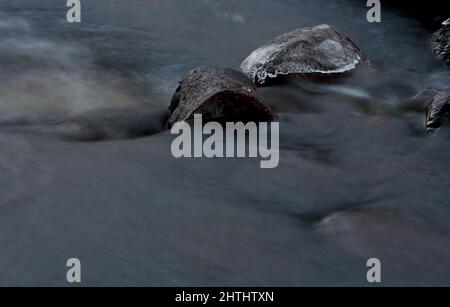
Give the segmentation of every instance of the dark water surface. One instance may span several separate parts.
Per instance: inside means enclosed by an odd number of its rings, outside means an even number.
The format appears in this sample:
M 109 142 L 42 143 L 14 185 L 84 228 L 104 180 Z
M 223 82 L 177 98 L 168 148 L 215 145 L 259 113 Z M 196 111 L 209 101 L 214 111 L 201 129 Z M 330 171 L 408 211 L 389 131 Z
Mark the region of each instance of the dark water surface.
M 429 42 L 432 32 L 418 21 L 384 9 L 382 24 L 367 24 L 365 1 L 269 0 L 226 1 L 188 0 L 109 0 L 83 1 L 82 24 L 66 24 L 64 1 L 1 0 L 0 7 L 0 285 L 65 285 L 66 259 L 73 257 L 81 258 L 84 285 L 231 285 L 235 286 L 326 285 L 366 285 L 366 260 L 375 256 L 382 261 L 384 285 L 450 285 L 450 130 L 445 127 L 431 135 L 424 130 L 423 100 L 411 98 L 425 88 L 446 89 L 450 83 L 450 70 L 430 52 Z M 196 66 L 219 65 L 238 69 L 243 59 L 253 50 L 276 35 L 298 28 L 325 23 L 332 24 L 352 38 L 367 54 L 375 69 L 320 83 L 296 79 L 260 91 L 266 100 L 281 116 L 280 166 L 274 170 L 260 169 L 257 159 L 193 159 L 175 160 L 170 153 L 171 136 L 166 132 L 139 139 L 101 142 L 69 142 L 43 134 L 11 132 L 10 125 L 30 125 L 102 108 L 147 106 L 160 110 L 166 108 L 181 76 Z

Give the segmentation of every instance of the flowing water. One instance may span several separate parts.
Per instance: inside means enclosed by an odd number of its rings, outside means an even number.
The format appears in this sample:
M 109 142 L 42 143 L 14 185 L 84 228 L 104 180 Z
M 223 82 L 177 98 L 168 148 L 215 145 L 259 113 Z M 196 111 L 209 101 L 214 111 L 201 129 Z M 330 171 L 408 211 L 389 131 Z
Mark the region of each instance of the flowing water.
M 450 70 L 429 51 L 432 30 L 398 10 L 384 9 L 380 25 L 366 22 L 365 1 L 285 0 L 189 0 L 110 0 L 82 1 L 82 24 L 67 24 L 65 1 L 1 0 L 0 5 L 0 285 L 66 285 L 66 259 L 74 257 L 81 259 L 83 285 L 224 286 L 366 285 L 366 260 L 373 257 L 381 259 L 384 285 L 450 285 L 450 131 L 447 126 L 432 134 L 424 131 L 424 99 L 413 96 L 427 88 L 446 89 L 450 83 Z M 280 166 L 274 170 L 260 169 L 256 159 L 174 159 L 170 152 L 171 136 L 167 131 L 142 138 L 91 142 L 72 142 L 26 128 L 89 111 L 100 117 L 103 109 L 144 107 L 163 112 L 184 73 L 198 66 L 213 65 L 237 68 L 250 52 L 272 38 L 295 28 L 330 23 L 353 39 L 366 53 L 374 67 L 322 83 L 292 78 L 289 82 L 259 89 L 262 96 L 280 115 Z

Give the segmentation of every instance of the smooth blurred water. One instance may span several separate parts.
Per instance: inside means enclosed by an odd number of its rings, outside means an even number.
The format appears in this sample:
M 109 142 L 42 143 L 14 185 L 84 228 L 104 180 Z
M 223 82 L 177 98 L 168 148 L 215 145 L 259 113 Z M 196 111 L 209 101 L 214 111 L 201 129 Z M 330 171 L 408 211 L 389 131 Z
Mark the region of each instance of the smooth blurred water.
M 354 1 L 316 1 L 258 0 L 236 1 L 176 0 L 82 1 L 82 24 L 67 24 L 64 1 L 3 0 L 0 4 L 0 198 L 0 285 L 65 285 L 66 259 L 79 256 L 83 265 L 84 285 L 267 285 L 366 285 L 366 259 L 376 257 L 382 261 L 384 285 L 450 285 L 450 147 L 448 127 L 428 135 L 423 127 L 423 101 L 411 98 L 425 88 L 448 89 L 450 74 L 444 63 L 434 57 L 429 46 L 432 31 L 416 20 L 386 8 L 381 24 L 367 24 L 365 3 Z M 260 89 L 263 99 L 281 114 L 280 166 L 274 170 L 260 170 L 258 160 L 173 159 L 170 153 L 171 136 L 166 132 L 135 140 L 96 142 L 67 142 L 44 135 L 11 132 L 7 127 L 11 122 L 32 124 L 103 108 L 146 106 L 160 110 L 166 108 L 182 75 L 197 66 L 216 65 L 239 69 L 240 62 L 254 49 L 279 34 L 301 27 L 330 23 L 352 38 L 366 53 L 374 67 L 324 83 L 295 79 L 286 83 Z

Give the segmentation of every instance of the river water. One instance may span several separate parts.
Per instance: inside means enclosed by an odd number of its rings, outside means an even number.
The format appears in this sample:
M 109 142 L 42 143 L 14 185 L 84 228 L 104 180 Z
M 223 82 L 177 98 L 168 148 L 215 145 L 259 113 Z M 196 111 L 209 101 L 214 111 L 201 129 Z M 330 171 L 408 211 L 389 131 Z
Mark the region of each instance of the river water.
M 432 134 L 424 131 L 423 99 L 411 98 L 426 88 L 446 89 L 450 83 L 450 70 L 430 52 L 429 41 L 433 32 L 416 19 L 404 15 L 398 10 L 384 9 L 380 25 L 366 22 L 365 1 L 283 0 L 210 1 L 206 0 L 110 0 L 82 1 L 82 24 L 67 24 L 65 1 L 2 0 L 0 4 L 0 285 L 66 285 L 66 259 L 74 257 L 81 259 L 83 285 L 230 286 L 366 285 L 366 259 L 380 258 L 384 285 L 450 285 L 450 131 L 447 126 Z M 324 23 L 332 24 L 355 41 L 369 57 L 374 69 L 319 83 L 299 79 L 260 89 L 261 96 L 280 114 L 280 166 L 273 170 L 260 169 L 256 159 L 174 159 L 170 152 L 172 137 L 167 131 L 142 138 L 96 142 L 72 142 L 22 128 L 88 111 L 123 107 L 165 109 L 183 74 L 197 66 L 218 65 L 237 69 L 249 53 L 273 37 L 294 29 Z

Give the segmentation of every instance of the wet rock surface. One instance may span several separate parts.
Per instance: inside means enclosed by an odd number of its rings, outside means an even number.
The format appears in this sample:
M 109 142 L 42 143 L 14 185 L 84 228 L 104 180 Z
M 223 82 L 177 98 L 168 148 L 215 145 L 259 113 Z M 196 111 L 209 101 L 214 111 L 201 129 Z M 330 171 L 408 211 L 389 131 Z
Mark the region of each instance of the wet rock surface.
M 446 91 L 441 91 L 434 96 L 429 102 L 426 113 L 426 127 L 430 129 L 438 128 L 442 125 L 444 121 L 448 116 L 450 112 L 450 92 Z
M 368 62 L 367 58 L 362 50 L 347 37 L 331 26 L 325 24 L 314 27 L 301 28 L 277 37 L 270 42 L 259 48 L 249 55 L 246 60 L 242 63 L 241 68 L 244 73 L 258 84 L 264 84 L 268 78 L 275 78 L 281 75 L 302 74 L 311 74 L 321 75 L 343 73 L 352 70 L 361 62 Z
M 203 121 L 217 121 L 221 122 L 232 121 L 270 121 L 276 119 L 276 114 L 266 105 L 261 101 L 257 93 L 254 84 L 244 75 L 240 72 L 231 69 L 215 67 L 208 67 L 195 69 L 188 73 L 181 82 L 172 99 L 169 109 L 172 112 L 168 122 L 170 128 L 175 122 L 184 121 L 190 122 L 193 118 L 193 114 L 203 114 Z
M 446 62 L 447 65 L 450 65 L 450 18 L 443 22 L 442 26 L 433 36 L 433 41 L 432 43 L 433 51 Z

